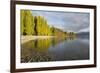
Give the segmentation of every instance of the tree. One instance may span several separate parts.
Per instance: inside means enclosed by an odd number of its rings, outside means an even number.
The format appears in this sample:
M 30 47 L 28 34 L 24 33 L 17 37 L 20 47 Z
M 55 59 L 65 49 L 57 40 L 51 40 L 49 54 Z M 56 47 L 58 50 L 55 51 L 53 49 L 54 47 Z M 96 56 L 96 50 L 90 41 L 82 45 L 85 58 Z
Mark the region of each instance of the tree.
M 41 35 L 46 36 L 58 36 L 62 35 L 63 37 L 66 36 L 66 33 L 60 29 L 54 27 L 50 27 L 46 19 L 42 16 L 34 16 L 30 10 L 21 10 L 21 34 L 24 35 L 32 35 L 43 36 Z M 70 34 L 75 34 L 73 33 L 72 33 Z
M 31 12 L 32 11 L 26 10 L 21 10 L 21 34 L 24 35 L 31 35 L 35 33 L 34 29 L 33 29 L 35 24 L 34 21 L 34 17 Z
M 24 28 L 25 20 L 25 11 L 23 10 L 21 10 L 20 16 L 21 14 L 20 18 L 21 16 L 21 33 L 23 36 L 25 28 L 25 26 Z

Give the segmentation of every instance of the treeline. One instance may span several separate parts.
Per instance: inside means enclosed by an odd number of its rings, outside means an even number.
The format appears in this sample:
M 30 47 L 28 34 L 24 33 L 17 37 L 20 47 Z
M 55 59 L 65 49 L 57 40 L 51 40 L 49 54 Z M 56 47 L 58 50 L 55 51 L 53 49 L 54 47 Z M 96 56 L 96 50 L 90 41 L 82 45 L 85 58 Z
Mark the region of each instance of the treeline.
M 47 21 L 44 17 L 40 16 L 36 16 L 32 15 L 32 12 L 28 10 L 21 10 L 21 15 L 20 13 L 21 17 L 21 35 L 34 35 L 43 36 L 41 35 L 46 36 L 66 36 L 67 34 L 67 32 L 63 32 L 63 31 L 57 28 L 53 27 L 51 27 L 49 26 Z

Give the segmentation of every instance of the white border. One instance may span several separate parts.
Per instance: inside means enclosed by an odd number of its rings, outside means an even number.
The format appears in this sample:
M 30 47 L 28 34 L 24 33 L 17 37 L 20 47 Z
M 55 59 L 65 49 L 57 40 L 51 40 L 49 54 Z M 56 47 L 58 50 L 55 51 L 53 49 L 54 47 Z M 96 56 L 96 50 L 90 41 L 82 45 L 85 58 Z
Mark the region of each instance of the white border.
M 20 54 L 21 56 L 20 51 L 20 10 L 22 9 L 37 10 L 42 10 L 57 11 L 65 11 L 69 12 L 67 11 L 72 12 L 89 12 L 90 14 L 90 31 L 95 31 L 94 30 L 94 13 L 93 9 L 78 8 L 74 8 L 64 7 L 57 7 L 43 6 L 39 6 L 31 5 L 33 6 L 29 5 L 16 5 L 16 69 L 30 68 L 34 68 L 47 67 L 53 67 L 57 66 L 55 67 L 60 66 L 69 66 L 80 65 L 93 64 L 94 62 L 94 42 L 93 44 L 94 38 L 94 32 L 92 33 L 90 32 L 90 60 L 86 60 L 72 61 L 66 61 L 52 62 L 47 62 L 33 63 L 20 63 Z

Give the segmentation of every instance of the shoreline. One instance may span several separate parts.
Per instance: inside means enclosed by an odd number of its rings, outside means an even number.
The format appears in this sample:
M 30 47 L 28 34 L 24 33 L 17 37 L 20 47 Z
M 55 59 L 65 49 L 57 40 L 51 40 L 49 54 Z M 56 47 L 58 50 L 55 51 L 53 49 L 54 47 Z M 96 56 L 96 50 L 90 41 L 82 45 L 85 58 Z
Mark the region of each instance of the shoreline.
M 53 37 L 60 39 L 58 38 L 62 36 L 39 36 L 27 35 L 25 36 L 21 35 L 21 44 L 25 43 L 32 40 L 43 39 L 44 39 L 55 38 Z M 68 38 L 70 37 L 66 36 L 64 36 Z
M 29 35 L 25 36 L 21 36 L 21 44 L 25 43 L 32 40 L 41 39 L 46 39 L 55 37 L 57 36 L 36 36 Z

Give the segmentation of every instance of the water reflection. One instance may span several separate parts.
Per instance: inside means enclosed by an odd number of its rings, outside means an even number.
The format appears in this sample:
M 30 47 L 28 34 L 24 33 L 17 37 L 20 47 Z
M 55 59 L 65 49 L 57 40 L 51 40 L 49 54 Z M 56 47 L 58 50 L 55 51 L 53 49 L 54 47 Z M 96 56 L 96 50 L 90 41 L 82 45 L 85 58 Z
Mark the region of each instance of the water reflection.
M 28 42 L 21 44 L 21 61 L 22 63 L 27 62 L 37 62 L 52 61 L 57 61 L 68 60 L 72 60 L 89 59 L 89 44 L 87 45 L 86 43 L 85 45 L 83 41 L 82 43 L 80 39 L 76 39 L 75 37 L 68 37 L 64 38 L 54 37 L 52 38 L 42 39 L 32 40 Z M 88 43 L 90 42 L 88 41 L 87 41 Z M 82 52 L 83 50 L 83 54 Z

